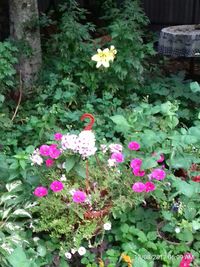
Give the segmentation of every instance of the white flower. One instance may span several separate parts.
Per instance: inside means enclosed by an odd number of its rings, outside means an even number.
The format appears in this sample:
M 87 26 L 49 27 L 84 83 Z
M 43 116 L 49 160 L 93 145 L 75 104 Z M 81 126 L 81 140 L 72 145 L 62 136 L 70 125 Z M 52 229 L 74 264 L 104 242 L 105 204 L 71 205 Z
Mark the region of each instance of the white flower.
M 76 191 L 76 189 L 73 189 L 69 190 L 69 193 L 73 196 Z
M 110 144 L 109 147 L 111 153 L 115 153 L 122 152 L 123 146 L 120 144 Z
M 62 181 L 66 181 L 66 176 L 63 174 L 60 179 Z
M 37 150 L 34 150 L 33 154 L 30 156 L 30 160 L 32 161 L 31 165 L 36 165 L 34 164 L 41 165 L 43 164 L 43 159 L 40 155 L 39 149 L 35 149 Z
M 38 237 L 34 237 L 33 240 L 35 242 L 39 241 L 41 239 Z
M 111 230 L 111 226 L 112 226 L 110 222 L 108 222 L 103 225 L 104 229 L 104 230 L 108 231 Z
M 107 151 L 107 145 L 103 144 L 102 145 L 101 143 L 100 148 L 103 153 L 106 153 Z
M 75 152 L 76 150 L 76 144 L 77 138 L 78 136 L 74 134 L 66 134 L 68 135 L 63 135 L 61 141 L 61 145 L 63 150 L 65 150 L 69 149 Z
M 115 167 L 116 165 L 117 164 L 115 159 L 108 159 L 108 167 Z
M 180 233 L 181 230 L 178 226 L 177 228 L 176 226 L 175 231 L 177 234 Z
M 73 248 L 71 250 L 72 255 L 73 254 L 75 254 L 77 250 Z
M 71 259 L 72 257 L 71 253 L 70 252 L 66 252 L 65 255 L 65 256 L 67 259 Z
M 78 252 L 80 256 L 82 256 L 86 253 L 86 249 L 83 247 L 79 247 Z
M 96 141 L 94 133 L 90 130 L 83 130 L 79 135 L 77 139 L 77 144 L 76 149 L 77 151 L 83 158 L 84 159 L 90 156 L 95 154 L 97 149 L 95 146 L 95 141 Z

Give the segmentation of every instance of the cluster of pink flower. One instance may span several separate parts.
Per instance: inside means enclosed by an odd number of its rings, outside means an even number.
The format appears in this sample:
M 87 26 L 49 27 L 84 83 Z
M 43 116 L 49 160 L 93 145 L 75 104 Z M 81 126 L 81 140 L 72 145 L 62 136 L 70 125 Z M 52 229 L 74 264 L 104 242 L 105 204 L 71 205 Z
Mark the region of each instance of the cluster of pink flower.
M 192 254 L 190 253 L 186 253 L 183 257 L 180 263 L 179 267 L 190 267 L 190 265 L 194 258 Z
M 63 135 L 61 141 L 61 145 L 63 150 L 67 150 L 67 149 L 71 150 L 75 153 L 79 153 L 82 157 L 84 159 L 90 156 L 95 154 L 97 149 L 95 146 L 95 136 L 93 132 L 88 130 L 86 131 L 82 131 L 79 135 L 71 134 Z
M 50 189 L 54 192 L 58 192 L 62 190 L 63 190 L 64 186 L 63 183 L 57 180 L 53 181 L 50 185 Z M 46 187 L 40 186 L 41 187 L 37 187 L 34 191 L 34 195 L 38 197 L 43 197 L 47 195 L 48 193 L 48 189 Z
M 150 180 L 154 179 L 158 180 L 162 180 L 165 178 L 166 174 L 164 170 L 157 168 L 158 169 L 154 169 L 148 176 L 150 181 L 149 181 L 145 183 L 141 182 L 137 182 L 133 184 L 132 189 L 135 192 L 147 192 L 154 191 L 156 188 L 155 184 Z M 134 175 L 135 176 L 139 177 L 143 177 L 146 174 L 144 170 L 141 169 L 142 163 L 142 159 L 138 158 L 131 159 L 130 166 Z M 136 151 L 140 149 L 140 145 L 138 142 L 134 141 L 133 141 L 129 143 L 128 148 Z M 156 161 L 159 162 L 159 163 L 164 161 L 164 156 L 165 155 L 161 154 L 159 159 Z M 153 153 L 153 156 L 156 156 L 156 153 Z
M 73 202 L 77 203 L 81 203 L 86 201 L 87 200 L 87 196 L 85 192 L 80 190 L 73 190 L 72 194 L 72 198 Z M 50 185 L 50 189 L 54 192 L 58 192 L 64 189 L 64 185 L 61 181 L 55 180 Z M 48 189 L 46 187 L 40 186 L 34 190 L 34 195 L 40 198 L 46 196 L 48 193 Z

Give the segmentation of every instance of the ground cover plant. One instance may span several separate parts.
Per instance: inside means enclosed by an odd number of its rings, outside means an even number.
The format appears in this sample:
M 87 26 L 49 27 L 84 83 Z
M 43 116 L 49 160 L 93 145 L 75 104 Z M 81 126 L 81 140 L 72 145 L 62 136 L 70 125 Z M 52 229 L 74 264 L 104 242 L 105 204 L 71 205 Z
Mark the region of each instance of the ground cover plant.
M 76 4 L 75 0 L 61 6 L 57 32 L 48 41 L 43 42 L 44 58 L 44 65 L 39 79 L 27 96 L 23 95 L 21 101 L 19 93 L 20 80 L 15 71 L 14 66 L 17 62 L 18 45 L 8 42 L 1 43 L 0 49 L 4 52 L 4 60 L 0 62 L 0 84 L 1 88 L 0 99 L 0 130 L 1 134 L 0 149 L 0 169 L 1 173 L 0 188 L 0 266 L 5 267 L 29 267 L 44 266 L 49 267 L 84 266 L 91 267 L 102 266 L 115 267 L 120 266 L 157 267 L 200 266 L 200 238 L 199 195 L 200 191 L 199 180 L 200 126 L 198 110 L 199 86 L 197 82 L 185 79 L 182 74 L 166 77 L 157 73 L 158 67 L 150 61 L 155 54 L 152 42 L 148 42 L 144 29 L 148 22 L 137 1 L 124 1 L 123 5 L 117 7 L 113 1 L 104 1 L 104 6 L 109 12 L 102 11 L 104 15 L 104 29 L 95 29 L 94 25 L 86 20 L 87 13 Z M 95 121 L 92 128 L 83 129 L 85 119 L 93 119 L 94 115 Z

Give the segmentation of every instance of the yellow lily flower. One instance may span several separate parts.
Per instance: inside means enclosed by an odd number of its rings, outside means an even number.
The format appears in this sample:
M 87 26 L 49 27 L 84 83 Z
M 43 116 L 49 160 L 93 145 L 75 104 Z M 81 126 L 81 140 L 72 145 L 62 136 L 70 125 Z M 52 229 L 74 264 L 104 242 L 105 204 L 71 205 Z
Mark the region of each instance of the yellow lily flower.
M 101 49 L 97 49 L 98 54 L 93 55 L 91 59 L 94 61 L 98 62 L 97 63 L 96 67 L 99 68 L 101 65 L 105 67 L 106 68 L 107 68 L 111 65 L 110 64 L 109 62 L 114 60 L 115 56 L 115 55 L 117 52 L 117 51 L 114 46 L 111 46 L 110 49 L 106 48 L 102 50 Z

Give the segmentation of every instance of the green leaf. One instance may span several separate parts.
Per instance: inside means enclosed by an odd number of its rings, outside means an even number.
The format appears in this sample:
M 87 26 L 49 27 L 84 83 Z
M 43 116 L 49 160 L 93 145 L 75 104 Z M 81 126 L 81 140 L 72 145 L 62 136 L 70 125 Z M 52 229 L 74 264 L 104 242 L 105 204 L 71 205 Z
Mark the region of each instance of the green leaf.
M 27 217 L 32 218 L 31 214 L 26 211 L 27 210 L 22 209 L 19 209 L 15 210 L 12 214 L 12 215 L 16 215 L 20 217 Z
M 28 260 L 24 251 L 21 247 L 17 247 L 11 254 L 11 255 L 8 256 L 7 259 L 11 265 L 13 267 L 31 267 L 31 263 Z
M 200 92 L 200 86 L 198 82 L 193 82 L 191 83 L 190 84 L 190 88 L 192 92 L 197 93 L 195 92 Z
M 125 118 L 124 116 L 120 115 L 114 115 L 116 116 L 111 116 L 110 118 L 116 125 L 116 130 L 120 132 L 128 132 L 131 126 L 130 126 L 128 122 Z
M 76 164 L 74 169 L 75 171 L 80 177 L 85 178 L 86 178 L 86 168 L 79 163 L 77 164 Z
M 76 157 L 72 156 L 71 157 L 67 157 L 67 158 L 64 165 L 64 169 L 65 169 L 67 173 L 73 168 L 76 163 Z
M 41 245 L 40 244 L 37 248 L 37 251 L 40 256 L 43 257 L 45 256 L 47 252 L 46 247 L 45 247 Z
M 196 220 L 194 221 L 192 221 L 192 226 L 195 231 L 200 229 L 200 222 Z
M 148 169 L 158 166 L 157 165 L 157 164 L 156 160 L 151 157 L 147 157 L 144 159 L 143 160 L 142 164 L 141 169 L 145 169 L 143 170 Z

